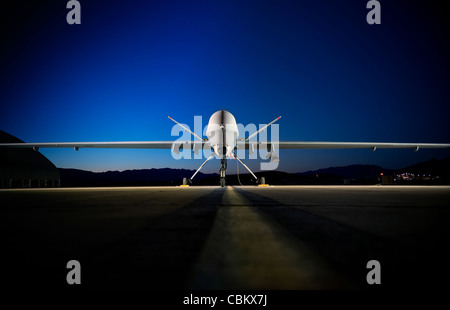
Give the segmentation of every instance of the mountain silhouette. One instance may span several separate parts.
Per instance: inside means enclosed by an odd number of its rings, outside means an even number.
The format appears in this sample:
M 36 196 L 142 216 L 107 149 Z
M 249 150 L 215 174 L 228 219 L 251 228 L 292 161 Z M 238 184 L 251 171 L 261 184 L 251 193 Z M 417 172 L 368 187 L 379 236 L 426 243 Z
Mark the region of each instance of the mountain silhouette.
M 183 178 L 190 178 L 195 171 L 186 169 L 178 169 L 164 168 L 158 169 L 154 168 L 150 169 L 145 169 L 118 171 L 94 172 L 84 170 L 74 169 L 58 168 L 61 180 L 61 186 L 127 186 L 150 185 L 176 185 L 181 184 Z M 196 180 L 200 180 L 205 179 L 205 177 L 217 176 L 217 174 L 204 174 L 200 172 L 196 175 Z
M 359 164 L 339 167 L 333 167 L 298 173 L 290 173 L 278 171 L 267 171 L 255 173 L 258 178 L 265 177 L 267 183 L 275 185 L 314 184 L 344 184 L 346 180 L 351 180 L 351 184 L 376 184 L 380 182 L 380 175 L 395 175 L 403 173 L 411 173 L 416 175 L 439 176 L 439 179 L 427 180 L 415 180 L 414 184 L 450 184 L 450 157 L 443 160 L 434 159 L 403 168 L 397 169 L 386 169 L 376 165 L 363 165 Z M 183 169 L 161 168 L 143 169 L 119 171 L 96 172 L 74 169 L 58 168 L 61 180 L 61 186 L 67 187 L 80 186 L 136 186 L 181 185 L 183 178 L 190 178 L 196 170 Z M 255 185 L 257 181 L 248 173 L 236 175 L 227 175 L 227 185 Z M 205 174 L 199 171 L 194 180 L 195 185 L 219 185 L 219 174 Z
M 385 174 L 393 174 L 396 170 L 387 169 L 374 165 L 366 165 L 356 164 L 358 165 L 353 165 L 338 167 L 333 167 L 300 173 L 300 175 L 324 174 L 333 175 L 337 175 L 349 179 L 362 179 L 368 177 L 378 176 L 382 173 Z

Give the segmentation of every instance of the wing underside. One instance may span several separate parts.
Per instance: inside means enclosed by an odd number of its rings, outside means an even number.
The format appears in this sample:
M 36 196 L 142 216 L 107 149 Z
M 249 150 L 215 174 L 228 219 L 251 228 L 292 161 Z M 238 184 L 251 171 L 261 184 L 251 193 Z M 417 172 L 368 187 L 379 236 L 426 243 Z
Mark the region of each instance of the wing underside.
M 392 143 L 370 142 L 313 142 L 291 141 L 281 141 L 279 142 L 238 142 L 238 147 L 245 147 L 245 149 L 254 148 L 261 148 L 263 147 L 279 149 L 370 149 L 374 150 L 380 148 L 404 148 L 417 150 L 420 148 L 446 148 L 450 147 L 450 144 L 428 143 Z
M 264 148 L 271 149 L 373 149 L 371 150 L 386 148 L 403 148 L 417 150 L 420 148 L 449 148 L 450 144 L 432 143 L 391 143 L 369 142 L 310 142 L 294 141 L 264 142 L 238 141 L 236 145 L 238 149 L 260 149 Z M 175 150 L 185 149 L 198 150 L 212 147 L 208 141 L 138 141 L 136 142 L 71 142 L 49 143 L 0 143 L 0 147 L 13 148 L 31 148 L 35 149 L 44 148 L 117 148 L 140 149 L 170 149 Z
M 181 147 L 195 149 L 193 148 L 203 147 L 209 142 L 205 141 L 138 141 L 136 142 L 71 142 L 49 143 L 0 143 L 0 147 L 17 148 L 78 148 L 116 148 L 139 149 L 171 149 L 174 147 Z

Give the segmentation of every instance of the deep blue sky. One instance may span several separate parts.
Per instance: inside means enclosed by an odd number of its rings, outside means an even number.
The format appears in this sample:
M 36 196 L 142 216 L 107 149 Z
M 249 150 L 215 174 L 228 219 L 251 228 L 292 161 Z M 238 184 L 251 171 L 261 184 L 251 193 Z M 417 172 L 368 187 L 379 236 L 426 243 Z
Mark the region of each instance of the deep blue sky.
M 226 109 L 233 113 L 239 123 L 266 123 L 280 115 L 280 140 L 318 141 L 428 142 L 450 143 L 450 68 L 446 9 L 424 1 L 381 1 L 382 25 L 366 24 L 366 1 L 172 1 L 81 1 L 82 25 L 66 24 L 66 1 L 19 1 L 11 8 L 1 4 L 0 95 L 0 128 L 27 142 L 172 140 L 170 116 L 193 127 L 194 115 L 203 115 L 205 124 L 215 110 Z M 444 158 L 450 155 L 448 150 L 422 150 L 416 153 L 406 150 L 285 150 L 280 153 L 281 161 L 278 170 L 294 172 L 350 164 L 376 164 L 388 168 L 398 168 L 433 158 Z M 174 160 L 168 150 L 100 150 L 40 149 L 57 166 L 99 171 L 161 167 L 196 169 L 203 160 Z M 219 162 L 214 161 L 205 166 L 204 172 L 218 172 Z M 246 160 L 250 167 L 259 170 L 259 160 Z M 235 173 L 235 163 L 231 160 L 228 172 Z

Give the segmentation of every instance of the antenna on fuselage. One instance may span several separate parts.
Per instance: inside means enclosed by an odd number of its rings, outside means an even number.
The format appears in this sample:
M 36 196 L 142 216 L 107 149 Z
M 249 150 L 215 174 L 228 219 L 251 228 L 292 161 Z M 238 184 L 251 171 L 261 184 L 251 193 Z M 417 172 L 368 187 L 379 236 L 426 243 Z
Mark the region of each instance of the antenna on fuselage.
M 258 134 L 258 133 L 263 131 L 268 127 L 281 118 L 281 116 L 280 116 L 274 120 L 257 131 L 245 139 L 246 138 L 242 138 L 238 140 L 243 140 L 247 141 L 253 137 L 254 136 Z
M 207 139 L 203 138 L 202 138 L 184 126 L 169 116 L 168 117 L 168 118 L 177 124 L 181 127 L 186 131 L 190 132 L 190 133 L 201 141 L 207 141 Z

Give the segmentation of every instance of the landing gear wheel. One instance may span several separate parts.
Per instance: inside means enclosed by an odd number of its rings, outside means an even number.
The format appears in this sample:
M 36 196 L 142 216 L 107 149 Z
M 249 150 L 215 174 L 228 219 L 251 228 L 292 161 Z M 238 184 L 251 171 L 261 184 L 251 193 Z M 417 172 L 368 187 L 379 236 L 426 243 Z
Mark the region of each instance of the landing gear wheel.
M 266 184 L 265 181 L 265 177 L 261 177 L 260 180 L 260 184 Z
M 221 187 L 225 187 L 225 178 L 221 178 L 220 181 L 220 183 Z
M 188 184 L 187 178 L 183 178 L 183 183 L 181 184 L 185 185 L 189 185 Z

